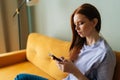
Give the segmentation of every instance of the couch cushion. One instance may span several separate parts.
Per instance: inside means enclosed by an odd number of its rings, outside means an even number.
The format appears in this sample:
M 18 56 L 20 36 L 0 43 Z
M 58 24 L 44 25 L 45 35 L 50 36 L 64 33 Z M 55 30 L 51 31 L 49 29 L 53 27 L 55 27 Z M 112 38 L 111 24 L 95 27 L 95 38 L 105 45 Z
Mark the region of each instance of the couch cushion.
M 64 56 L 64 57 L 68 57 L 69 54 L 68 54 L 70 43 L 70 42 L 59 40 L 54 38 L 39 34 L 35 33 L 31 33 L 28 38 L 27 45 L 27 59 L 42 70 L 44 71 L 57 80 L 60 80 L 66 76 L 68 74 L 61 72 L 63 71 L 60 71 L 56 65 L 55 61 L 53 60 L 49 57 L 49 53 L 52 53 L 59 57 Z
M 0 68 L 0 80 L 14 80 L 15 76 L 20 73 L 26 73 L 33 74 L 45 77 L 49 79 L 50 80 L 54 80 L 54 79 L 43 71 L 38 68 L 29 62 L 27 61 L 25 62 L 23 62 L 9 66 L 4 67 Z
M 120 52 L 115 52 L 116 56 L 116 66 L 114 74 L 113 80 L 120 80 Z

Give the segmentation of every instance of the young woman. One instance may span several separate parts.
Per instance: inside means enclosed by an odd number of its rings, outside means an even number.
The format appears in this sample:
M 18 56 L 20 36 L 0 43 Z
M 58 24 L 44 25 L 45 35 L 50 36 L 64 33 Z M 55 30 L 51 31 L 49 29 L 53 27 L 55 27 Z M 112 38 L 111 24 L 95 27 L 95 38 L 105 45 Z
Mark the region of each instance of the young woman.
M 65 72 L 67 72 L 70 74 L 63 80 L 112 80 L 113 75 L 116 62 L 116 59 L 114 54 L 111 48 L 108 43 L 104 40 L 104 38 L 99 35 L 99 34 L 101 27 L 101 20 L 100 15 L 98 11 L 93 5 L 89 4 L 83 4 L 75 10 L 71 17 L 71 25 L 73 36 L 72 43 L 70 49 L 70 60 L 63 60 L 62 62 L 58 62 L 58 65 L 61 70 Z
M 112 80 L 113 75 L 116 62 L 116 59 L 114 54 L 111 48 L 108 43 L 104 40 L 104 38 L 99 35 L 99 34 L 101 27 L 101 20 L 100 15 L 98 11 L 93 5 L 86 3 L 82 5 L 75 10 L 71 17 L 71 25 L 73 36 L 73 37 L 70 49 L 70 59 L 68 60 L 62 58 L 62 61 L 57 61 L 58 68 L 64 72 L 70 73 L 69 74 L 64 80 Z M 28 78 L 26 77 L 31 77 L 31 80 L 36 80 L 36 79 L 33 78 L 40 78 L 40 77 L 33 75 L 25 74 L 21 74 L 16 77 L 15 80 L 25 80 Z M 19 79 L 23 76 L 25 77 L 23 79 Z M 37 79 L 37 80 L 41 80 L 42 79 Z

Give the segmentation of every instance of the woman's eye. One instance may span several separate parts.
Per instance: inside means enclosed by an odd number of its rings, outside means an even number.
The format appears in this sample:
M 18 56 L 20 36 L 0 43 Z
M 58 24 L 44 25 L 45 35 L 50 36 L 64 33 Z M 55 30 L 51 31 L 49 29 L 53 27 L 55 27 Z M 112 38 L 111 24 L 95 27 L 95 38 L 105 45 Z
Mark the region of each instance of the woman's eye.
M 86 22 L 80 22 L 74 25 L 78 26 L 82 25 Z
M 80 22 L 79 25 L 85 24 L 84 23 L 84 22 Z

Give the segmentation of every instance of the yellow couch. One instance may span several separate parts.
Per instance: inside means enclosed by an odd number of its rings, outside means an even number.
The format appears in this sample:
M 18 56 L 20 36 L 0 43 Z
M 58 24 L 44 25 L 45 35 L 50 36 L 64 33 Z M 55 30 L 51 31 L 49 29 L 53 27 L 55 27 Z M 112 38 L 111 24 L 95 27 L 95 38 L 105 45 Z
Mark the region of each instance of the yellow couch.
M 17 74 L 22 73 L 26 73 L 38 75 L 49 79 L 50 80 L 62 80 L 66 75 L 67 77 L 67 73 L 64 73 L 58 69 L 56 65 L 54 60 L 53 60 L 49 57 L 49 53 L 52 53 L 59 57 L 61 56 L 65 56 L 63 57 L 68 58 L 68 52 L 70 44 L 70 42 L 66 41 L 64 41 L 50 37 L 36 33 L 31 33 L 28 38 L 27 44 L 27 48 L 25 50 L 21 50 L 12 52 L 9 52 L 5 54 L 0 54 L 0 80 L 14 80 L 14 78 Z M 120 74 L 120 52 L 116 52 L 117 60 L 117 65 L 115 71 L 114 79 L 112 80 L 120 80 L 119 76 Z

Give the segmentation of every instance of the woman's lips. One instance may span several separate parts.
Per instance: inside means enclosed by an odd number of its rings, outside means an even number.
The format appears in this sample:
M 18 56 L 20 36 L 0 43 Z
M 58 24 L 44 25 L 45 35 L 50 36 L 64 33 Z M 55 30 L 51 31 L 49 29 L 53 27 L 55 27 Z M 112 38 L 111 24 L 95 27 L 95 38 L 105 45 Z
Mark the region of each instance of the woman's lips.
M 81 32 L 76 32 L 79 34 L 81 34 Z

